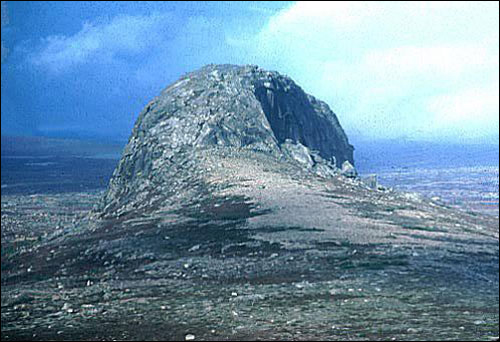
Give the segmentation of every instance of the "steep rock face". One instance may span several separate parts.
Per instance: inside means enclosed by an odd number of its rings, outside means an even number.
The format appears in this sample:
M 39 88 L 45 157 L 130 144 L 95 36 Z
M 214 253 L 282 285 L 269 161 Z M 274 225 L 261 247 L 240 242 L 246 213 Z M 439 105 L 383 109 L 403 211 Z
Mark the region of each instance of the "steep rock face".
M 182 182 L 181 178 L 185 180 L 197 178 L 204 170 L 196 155 L 197 151 L 222 147 L 232 149 L 259 151 L 280 159 L 302 163 L 304 167 L 324 176 L 335 173 L 336 167 L 347 161 L 353 163 L 353 150 L 336 116 L 326 104 L 307 94 L 288 77 L 260 69 L 256 66 L 210 65 L 186 75 L 168 87 L 141 112 L 118 166 L 114 173 L 107 193 L 100 207 L 108 214 L 134 202 L 143 202 L 154 197 L 168 197 L 170 191 L 192 186 L 194 182 Z
M 318 100 L 302 91 L 291 79 L 279 77 L 271 77 L 271 81 L 261 83 L 257 82 L 255 94 L 261 105 L 275 137 L 280 145 L 288 139 L 307 147 L 311 150 L 317 150 L 322 157 L 330 160 L 334 158 L 340 164 L 347 160 L 353 163 L 353 148 L 348 143 L 347 138 L 336 116 L 325 103 Z

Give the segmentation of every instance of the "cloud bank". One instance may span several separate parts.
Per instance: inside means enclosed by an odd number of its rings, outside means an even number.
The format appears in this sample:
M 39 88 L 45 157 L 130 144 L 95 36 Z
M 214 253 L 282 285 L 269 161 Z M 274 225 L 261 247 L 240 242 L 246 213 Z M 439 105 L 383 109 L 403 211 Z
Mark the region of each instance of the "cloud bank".
M 168 32 L 169 24 L 173 22 L 174 17 L 168 13 L 155 13 L 147 16 L 141 16 L 121 15 L 114 18 L 108 23 L 84 23 L 82 29 L 73 35 L 55 35 L 44 38 L 35 52 L 30 57 L 31 62 L 35 65 L 46 68 L 53 72 L 62 72 L 79 65 L 90 62 L 110 62 L 128 55 L 136 55 L 141 54 L 172 36 Z
M 464 2 L 319 2 L 307 1 L 295 3 L 272 17 L 256 37 L 246 37 L 243 43 L 235 39 L 232 43 L 240 47 L 258 47 L 256 60 L 265 60 L 267 65 L 286 72 L 292 76 L 310 92 L 327 101 L 338 114 L 347 131 L 361 136 L 383 138 L 446 139 L 473 140 L 488 137 L 498 137 L 498 91 L 499 55 L 498 51 L 499 9 L 498 3 Z

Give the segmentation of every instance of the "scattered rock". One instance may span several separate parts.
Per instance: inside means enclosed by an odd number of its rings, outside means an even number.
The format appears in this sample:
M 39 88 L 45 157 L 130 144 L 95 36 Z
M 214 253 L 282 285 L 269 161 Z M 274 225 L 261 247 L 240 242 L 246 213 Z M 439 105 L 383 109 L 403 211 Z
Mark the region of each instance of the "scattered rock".
M 377 180 L 377 175 L 375 174 L 371 175 L 369 175 L 361 178 L 362 183 L 366 185 L 369 188 L 375 190 L 377 190 L 379 187 Z
M 356 178 L 357 176 L 357 172 L 353 165 L 347 160 L 342 163 L 341 173 L 346 177 L 351 178 Z
M 199 250 L 201 246 L 198 244 L 196 245 L 195 245 L 188 250 L 189 252 L 193 252 Z

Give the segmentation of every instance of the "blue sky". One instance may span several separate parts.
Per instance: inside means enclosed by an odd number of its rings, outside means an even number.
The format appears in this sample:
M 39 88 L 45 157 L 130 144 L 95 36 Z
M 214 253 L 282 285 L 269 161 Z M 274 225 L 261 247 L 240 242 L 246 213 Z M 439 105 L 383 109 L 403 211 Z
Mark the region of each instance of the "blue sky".
M 2 2 L 2 104 L 1 120 L 2 134 L 19 135 L 32 134 L 105 137 L 111 139 L 126 139 L 139 112 L 148 101 L 183 74 L 209 63 L 253 64 L 287 74 L 308 92 L 327 102 L 339 118 L 348 135 L 357 139 L 404 139 L 466 143 L 499 143 L 499 2 L 365 2 L 139 2 Z

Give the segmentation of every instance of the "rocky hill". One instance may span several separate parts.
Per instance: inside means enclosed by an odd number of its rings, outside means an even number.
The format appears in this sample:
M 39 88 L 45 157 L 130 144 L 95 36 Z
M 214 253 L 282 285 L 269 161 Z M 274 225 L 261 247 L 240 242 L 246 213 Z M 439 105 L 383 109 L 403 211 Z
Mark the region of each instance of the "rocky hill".
M 80 193 L 65 195 L 2 198 L 2 340 L 54 339 L 127 340 L 482 340 L 498 339 L 498 218 L 448 208 L 442 203 L 413 194 L 397 192 L 357 178 L 352 159 L 353 149 L 329 106 L 305 93 L 289 78 L 251 66 L 211 65 L 183 77 L 148 104 L 139 117 L 105 194 Z M 89 206 L 100 197 L 100 203 L 88 214 Z
M 288 77 L 260 69 L 256 66 L 210 65 L 195 72 L 189 73 L 168 87 L 157 97 L 147 105 L 138 118 L 121 160 L 114 174 L 102 208 L 106 214 L 116 214 L 117 210 L 125 211 L 143 204 L 145 198 L 151 199 L 159 191 L 163 194 L 156 197 L 155 202 L 165 200 L 166 195 L 184 179 L 200 178 L 196 172 L 203 173 L 205 165 L 197 158 L 200 151 L 223 149 L 230 151 L 253 151 L 280 159 L 284 162 L 297 162 L 305 168 L 323 176 L 333 175 L 346 160 L 353 164 L 353 150 L 336 116 L 325 103 L 307 94 Z

